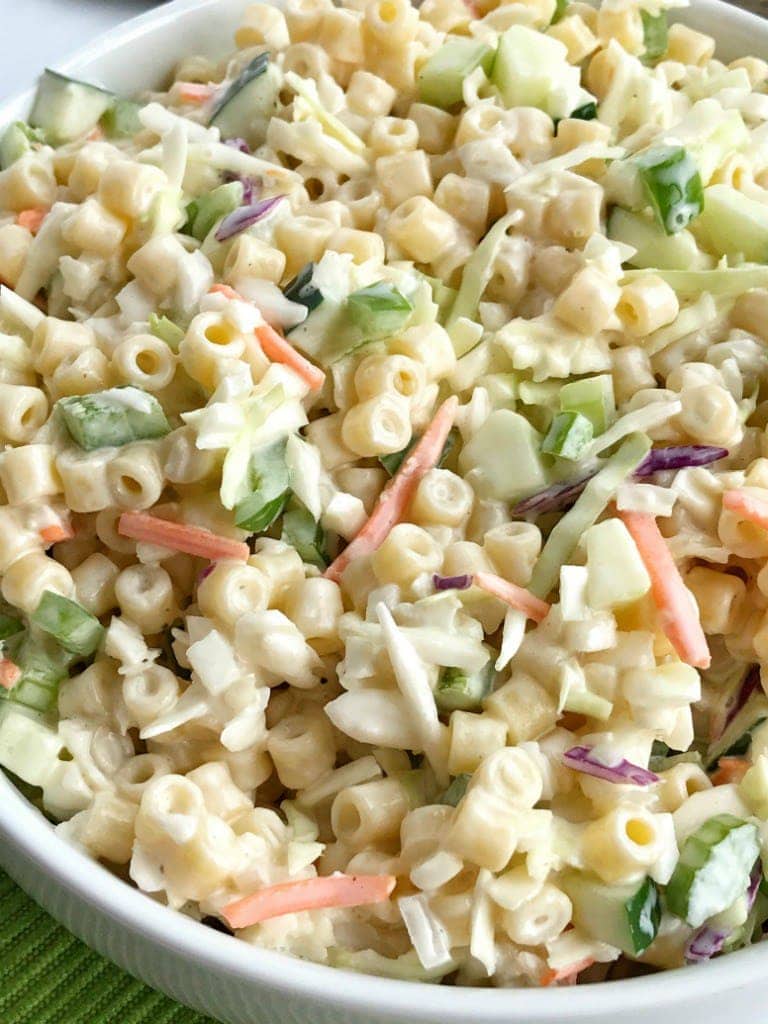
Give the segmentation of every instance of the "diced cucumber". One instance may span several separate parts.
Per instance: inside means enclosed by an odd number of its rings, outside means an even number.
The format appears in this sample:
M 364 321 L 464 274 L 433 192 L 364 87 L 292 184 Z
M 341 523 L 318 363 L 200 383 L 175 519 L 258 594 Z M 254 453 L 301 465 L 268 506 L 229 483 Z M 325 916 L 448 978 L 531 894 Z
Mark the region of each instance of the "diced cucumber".
M 454 777 L 449 785 L 443 793 L 438 797 L 436 803 L 456 807 L 464 796 L 472 776 L 468 773 L 461 773 Z
M 114 94 L 98 87 L 65 76 L 47 68 L 40 81 L 30 117 L 30 124 L 45 131 L 47 139 L 54 145 L 59 145 L 75 140 L 93 129 L 105 112 L 114 102 Z
M 209 123 L 219 128 L 222 138 L 243 138 L 253 149 L 264 142 L 268 121 L 277 109 L 281 79 L 277 67 L 270 62 L 268 53 L 261 53 L 253 59 L 230 86 L 215 107 Z
M 352 335 L 362 343 L 379 340 L 390 337 L 405 326 L 413 311 L 413 305 L 392 283 L 381 281 L 351 293 L 347 300 L 345 311 Z
M 463 474 L 472 473 L 472 484 L 482 496 L 504 501 L 513 501 L 543 488 L 549 482 L 540 452 L 541 436 L 522 415 L 509 410 L 499 409 L 491 414 L 465 445 L 458 460 Z
M 92 450 L 104 447 L 122 446 L 132 441 L 162 437 L 169 432 L 170 427 L 161 406 L 156 397 L 131 386 L 126 386 L 81 396 L 71 396 L 59 400 L 56 406 L 72 439 L 84 450 Z
M 50 639 L 41 634 L 34 636 L 26 634 L 14 659 L 23 673 L 9 694 L 9 700 L 37 711 L 48 712 L 56 704 L 60 683 L 68 676 L 68 667 L 71 657 Z
M 149 317 L 149 329 L 151 334 L 166 343 L 171 350 L 176 352 L 185 336 L 185 331 L 165 315 L 159 316 L 152 312 Z
M 249 489 L 251 493 L 235 506 L 235 521 L 237 526 L 252 532 L 264 532 L 282 512 L 290 494 L 290 478 L 285 456 L 287 443 L 287 439 L 282 439 L 253 453 L 249 468 Z
M 559 396 L 561 412 L 579 413 L 591 422 L 595 436 L 602 434 L 615 418 L 616 411 L 612 377 L 609 373 L 570 382 L 560 388 Z
M 184 233 L 203 241 L 218 222 L 242 205 L 244 190 L 241 181 L 233 181 L 218 186 L 207 193 L 198 197 L 190 202 L 187 207 L 187 220 L 182 230 Z
M 468 673 L 458 668 L 443 668 L 440 674 L 435 692 L 435 702 L 440 712 L 450 712 L 455 710 L 472 711 L 479 711 L 483 700 L 491 691 L 495 675 L 493 659 L 489 659 L 485 666 L 476 673 Z
M 653 881 L 647 877 L 639 886 L 634 883 L 616 886 L 604 884 L 596 878 L 570 871 L 561 877 L 559 884 L 572 902 L 574 924 L 595 939 L 616 947 L 632 957 L 642 954 L 653 941 L 657 934 L 661 918 L 661 908 L 658 891 Z
M 116 98 L 112 104 L 104 113 L 101 118 L 101 124 L 108 138 L 131 138 L 140 132 L 142 127 L 138 114 L 141 109 L 141 104 L 120 98 Z
M 310 313 L 323 302 L 323 295 L 319 288 L 314 285 L 313 276 L 315 264 L 310 261 L 286 286 L 283 293 L 289 301 L 304 305 Z
M 6 703 L 0 711 L 0 765 L 28 784 L 34 786 L 43 786 L 53 769 L 57 764 L 62 745 L 56 729 L 48 725 L 38 717 Z
M 701 245 L 717 256 L 740 257 L 749 262 L 768 263 L 768 206 L 727 185 L 720 184 L 708 187 L 704 192 L 704 208 L 692 226 L 693 230 Z
M 417 78 L 418 97 L 423 103 L 444 109 L 450 109 L 462 101 L 462 92 L 464 79 L 478 67 L 482 67 L 486 74 L 490 74 L 494 61 L 494 52 L 490 46 L 468 37 L 451 37 L 426 62 L 419 72 Z
M 406 457 L 419 440 L 420 435 L 416 435 L 406 447 L 400 451 L 392 454 L 379 456 L 379 461 L 386 470 L 393 477 Z M 442 466 L 449 455 L 456 445 L 458 438 L 458 432 L 454 429 L 449 432 L 437 463 L 438 468 Z
M 634 248 L 637 252 L 625 262 L 638 269 L 655 268 L 674 270 L 690 270 L 709 269 L 713 264 L 713 259 L 700 251 L 691 232 L 686 229 L 668 236 L 661 227 L 641 214 L 631 212 L 621 207 L 614 206 L 608 218 L 607 233 L 610 239 L 624 243 Z
M 283 515 L 281 540 L 295 548 L 303 562 L 314 565 L 323 571 L 329 563 L 325 533 L 320 524 L 316 522 L 308 510 L 298 502 Z
M 747 889 L 751 871 L 760 852 L 759 832 L 755 824 L 728 814 L 722 814 L 711 818 L 694 833 L 685 840 L 677 865 L 666 890 L 666 904 L 669 910 L 693 927 L 699 927 L 709 918 L 727 908 Z
M 23 623 L 15 617 L 4 614 L 0 614 L 0 644 L 14 636 L 22 632 L 24 628 Z
M 704 204 L 704 191 L 698 168 L 694 160 L 683 146 L 659 146 L 646 151 L 633 158 L 639 172 L 647 198 L 659 222 L 667 234 L 671 235 L 683 229 L 700 214 Z
M 587 600 L 590 607 L 596 610 L 611 610 L 631 604 L 650 590 L 650 578 L 629 531 L 620 519 L 611 517 L 589 528 L 584 535 L 587 557 L 588 578 L 587 587 Z
M 570 460 L 578 460 L 583 454 L 586 448 L 592 440 L 594 432 L 592 421 L 580 412 L 568 411 L 557 414 L 554 418 L 547 434 L 542 442 L 542 452 Z
M 58 641 L 64 649 L 72 653 L 85 656 L 93 653 L 101 642 L 105 631 L 99 620 L 74 601 L 50 591 L 45 591 L 40 602 L 31 617 L 31 622 Z
M 613 710 L 612 702 L 587 690 L 570 689 L 563 703 L 563 710 L 577 714 L 581 714 L 602 721 L 607 721 Z
M 44 143 L 45 135 L 41 130 L 33 128 L 21 121 L 17 121 L 8 126 L 0 138 L 0 170 L 6 169 L 32 149 L 33 143 Z
M 641 9 L 644 43 L 644 52 L 643 57 L 646 62 L 653 62 L 659 59 L 666 53 L 668 45 L 668 24 L 667 11 L 661 10 L 659 14 L 654 15 L 645 10 Z
M 501 35 L 491 76 L 507 107 L 537 107 L 555 118 L 567 117 L 575 107 L 580 106 L 579 97 L 581 93 L 579 68 L 568 64 L 566 47 L 560 41 L 523 25 L 513 25 Z

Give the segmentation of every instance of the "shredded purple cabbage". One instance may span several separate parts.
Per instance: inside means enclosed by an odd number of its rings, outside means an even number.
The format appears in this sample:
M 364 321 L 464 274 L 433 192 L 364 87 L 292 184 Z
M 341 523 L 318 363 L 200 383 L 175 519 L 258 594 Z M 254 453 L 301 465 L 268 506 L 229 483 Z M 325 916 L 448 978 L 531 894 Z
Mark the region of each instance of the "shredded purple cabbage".
M 248 176 L 228 172 L 223 175 L 223 179 L 225 183 L 239 181 L 243 188 L 243 196 L 241 205 L 245 206 L 253 204 L 261 193 L 262 185 L 261 179 L 255 179 Z
M 652 449 L 636 469 L 634 476 L 643 478 L 659 472 L 706 465 L 728 456 L 728 449 L 706 445 L 684 445 Z M 555 511 L 562 511 L 574 503 L 589 482 L 599 470 L 599 466 L 579 477 L 553 485 L 519 502 L 512 510 L 512 515 L 521 516 L 533 513 L 537 515 Z
M 196 582 L 198 586 L 213 572 L 216 567 L 216 562 L 211 562 L 206 566 L 202 568 L 198 574 Z
M 246 154 L 250 154 L 251 150 L 247 142 L 243 138 L 237 137 L 236 137 L 223 140 L 224 144 Z
M 222 242 L 227 240 L 261 220 L 275 209 L 275 208 L 286 196 L 278 195 L 237 209 L 223 219 L 215 233 L 216 240 Z
M 682 445 L 657 448 L 651 450 L 635 471 L 635 476 L 644 477 L 660 472 L 707 465 L 726 457 L 729 453 L 727 448 L 704 445 Z
M 578 771 L 609 782 L 619 784 L 631 784 L 641 786 L 651 785 L 659 781 L 659 776 L 649 770 L 636 765 L 624 759 L 614 765 L 607 765 L 592 756 L 592 748 L 588 746 L 576 746 L 564 752 L 563 756 L 563 762 L 566 766 Z
M 751 872 L 749 885 L 746 893 L 747 911 L 750 912 L 754 906 L 763 877 L 762 862 L 761 858 L 758 858 Z
M 728 933 L 705 925 L 692 936 L 685 950 L 685 960 L 691 963 L 706 962 L 723 949 Z
M 471 587 L 473 580 L 472 575 L 466 574 L 454 576 L 442 576 L 438 574 L 433 574 L 433 585 L 437 591 L 442 591 L 454 589 L 457 590 L 465 590 Z

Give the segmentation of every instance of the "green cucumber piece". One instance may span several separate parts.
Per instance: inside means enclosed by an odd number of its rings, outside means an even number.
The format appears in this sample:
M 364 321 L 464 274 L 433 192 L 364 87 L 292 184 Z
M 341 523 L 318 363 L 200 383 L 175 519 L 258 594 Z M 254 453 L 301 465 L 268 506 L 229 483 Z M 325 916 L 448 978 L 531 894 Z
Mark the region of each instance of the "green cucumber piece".
M 0 644 L 6 641 L 24 631 L 23 623 L 17 618 L 4 614 L 0 614 Z
M 593 438 L 594 432 L 592 421 L 580 412 L 568 411 L 557 414 L 554 418 L 547 434 L 542 442 L 542 452 L 575 461 L 580 458 Z
M 187 216 L 187 222 L 182 229 L 183 233 L 190 235 L 200 241 L 204 240 L 217 223 L 242 205 L 244 191 L 242 183 L 238 181 L 234 181 L 218 186 L 209 192 L 191 201 L 186 208 Z
M 148 320 L 150 333 L 167 344 L 172 351 L 177 352 L 181 342 L 185 336 L 184 330 L 166 316 L 151 313 Z
M 609 373 L 594 377 L 573 381 L 562 386 L 559 393 L 560 406 L 561 412 L 578 413 L 590 421 L 595 436 L 602 434 L 615 418 L 616 411 L 612 377 Z
M 55 705 L 60 684 L 68 675 L 68 666 L 71 660 L 71 655 L 64 651 L 49 638 L 39 633 L 36 637 L 25 636 L 14 659 L 22 674 L 8 696 L 11 701 L 42 713 L 49 712 Z
M 426 61 L 417 76 L 417 85 L 420 102 L 447 110 L 462 102 L 464 79 L 478 67 L 482 67 L 486 74 L 490 74 L 494 61 L 494 52 L 490 46 L 468 37 L 452 37 Z
M 635 883 L 616 886 L 605 884 L 595 877 L 572 872 L 561 877 L 560 885 L 572 902 L 574 923 L 591 937 L 616 947 L 632 957 L 642 954 L 654 940 L 658 931 L 661 918 L 661 906 L 657 887 L 650 878 L 645 878 L 639 886 Z
M 657 146 L 633 158 L 639 172 L 646 196 L 659 222 L 667 234 L 671 235 L 683 229 L 700 214 L 704 206 L 704 191 L 699 170 L 694 160 L 683 146 Z
M 459 457 L 459 465 L 465 475 L 473 470 L 473 486 L 482 496 L 504 501 L 514 501 L 545 487 L 549 481 L 541 454 L 541 437 L 524 416 L 510 410 L 500 409 L 493 412 L 466 443 Z
M 610 212 L 607 225 L 607 234 L 610 239 L 628 244 L 636 250 L 635 254 L 626 261 L 629 265 L 639 269 L 652 268 L 684 271 L 706 269 L 712 266 L 713 259 L 700 251 L 692 234 L 687 229 L 669 236 L 655 221 L 650 220 L 641 214 L 631 212 L 617 205 Z
M 143 129 L 138 114 L 142 108 L 140 104 L 133 101 L 120 98 L 116 98 L 112 104 L 104 113 L 101 118 L 101 124 L 107 137 L 121 139 L 133 137 Z
M 323 294 L 313 283 L 314 263 L 310 262 L 302 268 L 299 272 L 286 286 L 284 290 L 285 298 L 291 301 L 305 306 L 309 314 L 323 302 Z
M 40 602 L 31 617 L 31 622 L 58 641 L 64 649 L 72 653 L 85 656 L 94 653 L 101 642 L 105 631 L 97 618 L 92 615 L 76 602 L 50 591 L 45 591 Z
M 692 228 L 701 245 L 717 256 L 737 257 L 750 262 L 768 263 L 768 208 L 762 203 L 745 195 L 732 187 L 721 184 L 712 186 L 704 190 L 704 208 Z
M 47 68 L 39 83 L 30 118 L 31 127 L 42 129 L 51 145 L 60 145 L 73 141 L 91 131 L 98 123 L 103 114 L 111 107 L 115 100 L 114 94 L 99 87 L 70 78 Z
M 644 50 L 643 59 L 647 62 L 655 62 L 666 53 L 668 45 L 668 23 L 667 12 L 663 10 L 655 16 L 642 8 L 640 12 L 642 20 L 644 43 Z
M 666 905 L 670 912 L 686 921 L 691 927 L 699 927 L 709 918 L 727 908 L 746 891 L 752 869 L 760 853 L 759 831 L 756 825 L 729 814 L 720 814 L 709 819 L 684 842 L 677 865 L 666 889 Z
M 454 777 L 444 792 L 438 797 L 436 803 L 456 807 L 464 796 L 467 790 L 472 775 L 468 773 L 461 773 Z
M 539 108 L 554 118 L 567 117 L 579 92 L 579 70 L 568 64 L 566 47 L 559 41 L 524 25 L 512 25 L 500 37 L 491 77 L 506 107 L 530 106 Z
M 255 57 L 231 84 L 215 107 L 210 119 L 210 124 L 219 128 L 222 138 L 243 138 L 253 149 L 264 142 L 268 122 L 277 110 L 280 85 L 280 74 L 276 66 L 270 62 L 268 53 L 261 53 Z
M 0 170 L 5 170 L 27 153 L 31 151 L 33 143 L 42 143 L 46 140 L 44 133 L 40 130 L 31 127 L 24 122 L 18 121 L 8 126 L 0 139 Z
M 470 674 L 458 668 L 442 668 L 434 695 L 439 712 L 449 713 L 455 710 L 472 711 L 479 711 L 483 700 L 491 691 L 495 676 L 493 659 L 489 659 L 485 666 L 477 672 Z
M 153 439 L 164 436 L 171 430 L 160 403 L 154 396 L 129 386 L 81 396 L 71 396 L 58 400 L 56 406 L 70 435 L 77 445 L 85 450 L 120 446 L 138 440 Z M 119 392 L 135 392 L 141 407 L 137 408 L 121 400 Z
M 325 532 L 319 523 L 314 520 L 309 511 L 298 502 L 284 514 L 283 518 L 281 540 L 295 548 L 304 562 L 313 565 L 322 570 L 328 566 L 329 562 Z
M 290 495 L 290 479 L 285 457 L 287 443 L 287 439 L 282 439 L 253 453 L 249 467 L 249 490 L 252 492 L 235 506 L 235 521 L 237 526 L 252 532 L 262 532 L 268 528 L 282 512 Z

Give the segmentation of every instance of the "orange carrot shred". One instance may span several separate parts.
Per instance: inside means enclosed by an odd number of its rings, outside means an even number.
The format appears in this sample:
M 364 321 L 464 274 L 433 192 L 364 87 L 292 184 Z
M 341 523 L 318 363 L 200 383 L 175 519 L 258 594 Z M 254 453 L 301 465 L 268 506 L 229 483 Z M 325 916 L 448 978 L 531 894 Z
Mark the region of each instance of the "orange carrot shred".
M 231 300 L 248 301 L 234 289 L 228 285 L 221 283 L 214 283 L 209 289 L 209 294 L 219 293 Z
M 37 234 L 44 220 L 49 212 L 49 208 L 31 208 L 20 211 L 16 216 L 16 223 L 20 226 L 30 231 L 33 235 Z
M 231 929 L 242 929 L 265 920 L 290 913 L 334 907 L 351 907 L 383 902 L 388 899 L 396 884 L 396 877 L 389 875 L 354 875 L 337 874 L 325 877 L 318 877 L 274 885 L 230 904 L 222 909 L 222 915 Z
M 65 523 L 57 523 L 42 527 L 39 531 L 39 536 L 46 546 L 50 546 L 54 544 L 74 538 L 75 532 L 69 524 Z
M 549 969 L 541 976 L 540 983 L 541 987 L 548 987 L 560 983 L 568 985 L 572 985 L 576 983 L 578 974 L 594 964 L 595 960 L 591 957 L 587 957 L 582 960 L 558 969 Z
M 504 602 L 512 608 L 519 610 L 525 613 L 527 617 L 537 622 L 541 622 L 548 614 L 551 606 L 524 588 L 506 580 L 499 576 L 488 572 L 481 571 L 473 574 L 473 581 L 476 586 Z
M 723 508 L 735 513 L 741 518 L 750 522 L 759 527 L 768 530 L 768 502 L 756 495 L 745 490 L 736 489 L 727 491 L 723 494 L 722 502 Z
M 296 373 L 308 386 L 312 390 L 319 390 L 325 382 L 325 373 L 296 351 L 290 343 L 268 324 L 263 324 L 255 329 L 256 336 L 265 355 L 272 361 L 286 365 Z
M 707 643 L 692 596 L 686 587 L 653 515 L 625 510 L 618 513 L 632 537 L 651 580 L 651 593 L 658 612 L 662 629 L 683 662 L 698 668 L 709 668 L 711 658 Z
M 214 93 L 214 89 L 210 86 L 199 83 L 185 82 L 179 82 L 177 90 L 179 98 L 187 103 L 202 105 L 208 101 Z
M 711 781 L 714 786 L 736 783 L 740 782 L 750 767 L 750 762 L 743 757 L 729 756 L 729 757 L 720 757 L 716 771 L 710 777 Z
M 21 676 L 21 669 L 14 662 L 6 658 L 0 659 L 0 686 L 8 690 L 13 688 Z
M 427 472 L 435 466 L 440 458 L 445 442 L 452 427 L 458 406 L 458 397 L 452 396 L 444 401 L 421 438 L 403 462 L 395 475 L 380 494 L 372 514 L 350 543 L 328 568 L 325 573 L 326 577 L 338 582 L 347 566 L 355 559 L 373 552 L 381 545 L 393 527 L 403 519 L 420 482 Z
M 247 544 L 228 538 L 220 536 L 204 528 L 165 520 L 142 512 L 125 512 L 120 516 L 118 531 L 120 535 L 214 561 L 224 559 L 247 561 L 250 552 Z

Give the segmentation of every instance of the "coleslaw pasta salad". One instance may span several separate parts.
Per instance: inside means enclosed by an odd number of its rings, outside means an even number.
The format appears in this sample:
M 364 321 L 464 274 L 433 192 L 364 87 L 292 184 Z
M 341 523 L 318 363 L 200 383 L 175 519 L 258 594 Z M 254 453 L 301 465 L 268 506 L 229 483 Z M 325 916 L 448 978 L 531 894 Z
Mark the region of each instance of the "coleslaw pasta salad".
M 338 967 L 413 980 L 516 987 L 596 981 L 702 961 L 760 939 L 768 916 L 768 706 L 763 665 L 768 656 L 768 64 L 750 55 L 724 65 L 710 37 L 670 20 L 662 1 L 492 0 L 291 1 L 245 6 L 231 55 L 183 59 L 168 89 L 132 100 L 46 70 L 28 121 L 8 125 L 0 141 L 0 761 L 72 841 L 159 901 L 256 944 Z

